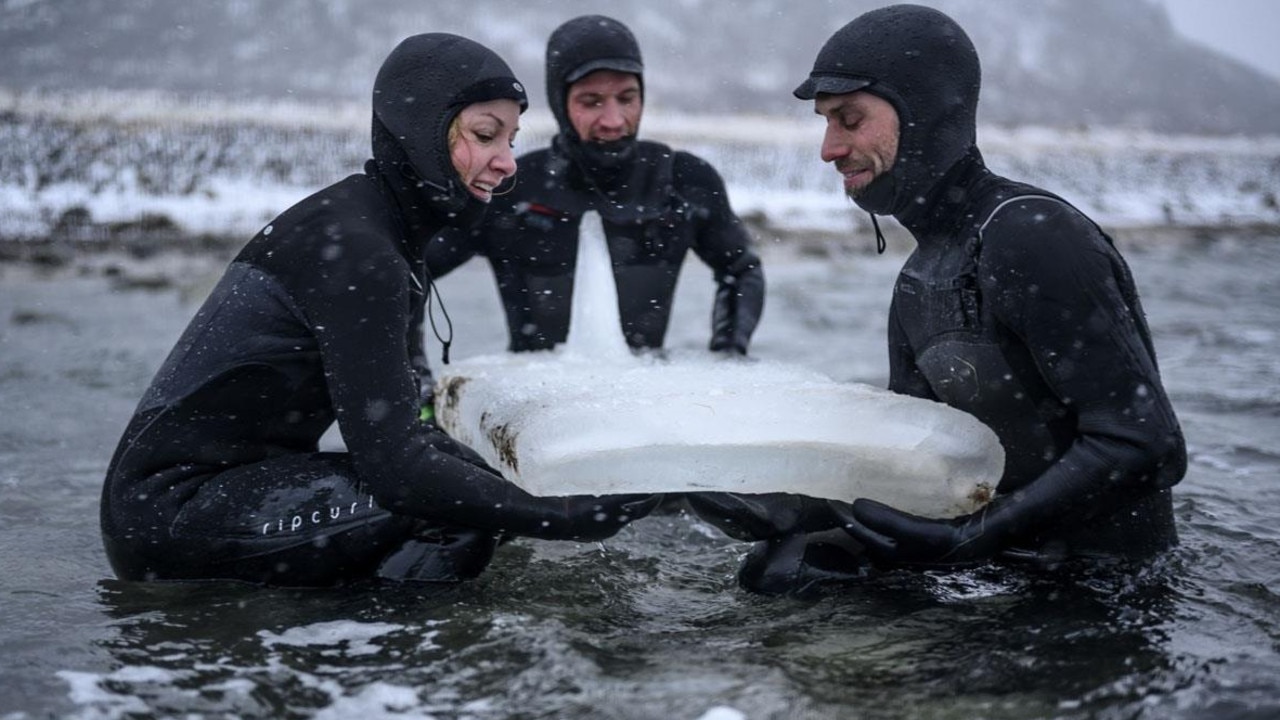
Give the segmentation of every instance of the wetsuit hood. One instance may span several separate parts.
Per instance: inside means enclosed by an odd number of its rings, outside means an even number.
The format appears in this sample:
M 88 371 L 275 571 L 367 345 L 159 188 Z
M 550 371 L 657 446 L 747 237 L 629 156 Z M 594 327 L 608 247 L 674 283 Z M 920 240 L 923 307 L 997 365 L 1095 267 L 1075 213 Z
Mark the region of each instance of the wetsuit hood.
M 954 20 L 936 9 L 903 3 L 874 10 L 859 16 L 836 32 L 820 50 L 808 79 L 793 92 L 801 100 L 813 100 L 820 94 L 843 94 L 863 90 L 887 100 L 897 111 L 900 126 L 899 149 L 891 171 L 872 181 L 854 203 L 872 214 L 898 215 L 912 208 L 917 198 L 925 197 L 942 176 L 976 144 L 976 116 L 981 74 L 978 56 L 970 38 Z
M 463 108 L 474 103 L 506 98 L 518 102 L 522 112 L 528 107 L 524 88 L 501 57 L 482 45 L 463 37 L 444 33 L 430 33 L 407 37 L 387 56 L 376 77 L 373 92 L 373 159 L 379 174 L 392 188 L 404 212 L 411 214 L 428 209 L 452 218 L 479 217 L 486 205 L 466 190 L 452 164 L 448 138 L 449 126 Z
M 609 182 L 611 176 L 619 172 L 619 168 L 633 159 L 636 140 L 634 136 L 608 143 L 584 143 L 569 120 L 567 102 L 570 85 L 599 69 L 635 74 L 644 95 L 643 62 L 637 41 L 627 26 L 616 20 L 602 15 L 586 15 L 569 20 L 557 28 L 549 38 L 546 53 L 546 86 L 549 105 L 559 127 L 559 133 L 554 143 L 557 151 L 566 154 L 594 183 Z

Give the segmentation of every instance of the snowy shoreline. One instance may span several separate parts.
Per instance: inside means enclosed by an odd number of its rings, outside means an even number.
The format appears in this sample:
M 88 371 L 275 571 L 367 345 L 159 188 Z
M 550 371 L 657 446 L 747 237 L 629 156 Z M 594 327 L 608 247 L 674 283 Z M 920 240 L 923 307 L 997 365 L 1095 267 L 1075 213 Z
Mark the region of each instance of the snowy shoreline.
M 117 247 L 144 255 L 165 246 L 223 249 L 238 247 L 271 218 L 308 194 L 360 168 L 368 154 L 367 111 L 358 106 L 180 97 L 158 92 L 16 93 L 0 89 L 0 260 Z M 1280 137 L 1211 137 L 1171 136 L 1121 129 L 983 128 L 978 141 L 993 170 L 1059 192 L 1118 236 L 1129 238 L 1211 235 L 1223 231 L 1275 233 L 1280 224 Z M 733 204 L 762 244 L 832 245 L 855 253 L 868 246 L 869 220 L 841 195 L 835 174 L 816 157 L 822 128 L 810 115 L 703 117 L 672 115 L 655 106 L 646 116 L 643 135 L 701 155 L 723 175 Z M 533 110 L 523 118 L 518 153 L 546 144 L 554 125 L 546 115 Z M 911 244 L 890 221 L 890 238 L 901 250 Z

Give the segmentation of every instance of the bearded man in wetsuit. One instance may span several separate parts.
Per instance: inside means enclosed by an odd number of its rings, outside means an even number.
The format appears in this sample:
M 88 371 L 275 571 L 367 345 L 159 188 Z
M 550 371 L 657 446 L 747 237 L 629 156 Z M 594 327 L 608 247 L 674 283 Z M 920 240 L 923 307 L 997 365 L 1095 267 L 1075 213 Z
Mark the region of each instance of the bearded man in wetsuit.
M 709 350 L 745 356 L 764 304 L 765 282 L 759 258 L 750 250 L 750 237 L 730 207 L 723 181 L 710 165 L 692 154 L 636 138 L 644 103 L 643 62 L 637 41 L 625 24 L 604 16 L 592 15 L 568 20 L 551 34 L 546 51 L 546 85 L 549 104 L 559 129 L 550 146 L 520 156 L 515 188 L 497 193 L 483 224 L 472 230 L 445 229 L 427 248 L 428 270 L 438 278 L 477 254 L 487 258 L 493 269 L 505 311 L 511 352 L 545 350 L 565 341 L 568 331 L 580 224 L 585 211 L 600 213 L 614 270 L 623 335 L 634 350 L 662 348 L 680 268 L 690 249 L 713 270 L 716 286 Z
M 1006 466 L 992 503 L 971 515 L 941 520 L 916 517 L 864 498 L 849 504 L 785 495 L 690 495 L 700 514 L 736 537 L 757 541 L 738 576 L 745 587 L 768 592 L 789 592 L 857 576 L 868 567 L 955 567 L 995 560 L 1027 560 L 1050 566 L 1072 557 L 1147 557 L 1176 543 L 1170 488 L 1182 479 L 1187 465 L 1184 439 L 1160 378 L 1152 342 L 1132 276 L 1107 234 L 1084 214 L 1051 192 L 998 176 L 988 169 L 976 144 L 976 112 L 980 83 L 979 57 L 965 32 L 943 12 L 915 5 L 896 5 L 865 13 L 835 33 L 820 51 L 809 78 L 794 91 L 827 122 L 821 154 L 843 177 L 845 191 L 865 212 L 894 217 L 918 242 L 896 282 L 889 312 L 890 390 L 942 402 L 970 413 L 994 429 L 1006 450 Z

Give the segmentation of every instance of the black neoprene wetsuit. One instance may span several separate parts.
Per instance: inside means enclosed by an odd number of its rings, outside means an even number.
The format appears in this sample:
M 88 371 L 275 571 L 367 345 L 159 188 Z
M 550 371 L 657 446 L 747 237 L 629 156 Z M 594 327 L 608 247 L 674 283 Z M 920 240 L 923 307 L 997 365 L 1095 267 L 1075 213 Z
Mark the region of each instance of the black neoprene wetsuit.
M 662 348 L 681 265 L 690 249 L 713 270 L 718 287 L 711 344 L 712 349 L 745 352 L 763 305 L 764 281 L 758 258 L 749 249 L 749 237 L 730 207 L 722 179 L 710 165 L 695 156 L 654 142 L 637 141 L 632 165 L 636 169 L 624 202 L 613 202 L 605 192 L 591 186 L 554 147 L 535 151 L 520 158 L 518 181 L 511 193 L 496 196 L 481 226 L 471 231 L 447 229 L 427 246 L 429 272 L 438 278 L 475 255 L 484 255 L 492 266 L 505 310 L 511 351 L 543 350 L 565 341 L 568 333 L 577 246 L 583 213 L 592 209 L 601 213 L 612 262 L 623 333 L 632 348 Z
M 903 267 L 895 288 L 889 317 L 890 390 L 937 400 L 972 414 L 996 431 L 1006 452 L 1006 466 L 997 494 L 1013 495 L 1033 483 L 1076 485 L 1082 490 L 1075 508 L 1063 500 L 1056 514 L 1030 519 L 1017 530 L 1017 544 L 1051 556 L 1094 554 L 1147 555 L 1176 541 L 1169 490 L 1185 472 L 1185 448 L 1180 429 L 1160 380 L 1152 342 L 1131 273 L 1107 235 L 1082 213 L 1045 191 L 992 174 L 975 148 L 944 178 L 926 212 L 899 216 L 919 245 Z
M 502 534 L 589 539 L 606 537 L 643 511 L 622 498 L 534 498 L 501 478 L 471 451 L 419 419 L 419 381 L 413 364 L 421 355 L 421 334 L 414 322 L 425 302 L 423 243 L 447 222 L 473 216 L 484 207 L 463 188 L 449 162 L 446 135 L 450 117 L 471 101 L 525 97 L 504 63 L 485 48 L 457 36 L 435 34 L 409 37 L 386 61 L 375 86 L 373 156 L 363 174 L 351 176 L 297 203 L 257 234 L 234 259 L 163 364 L 127 427 L 108 470 L 100 510 L 107 556 L 120 579 L 227 579 L 315 587 L 379 576 L 401 579 L 458 580 L 482 571 Z M 336 420 L 346 452 L 319 452 L 318 441 Z M 423 71 L 434 66 L 451 68 L 442 76 Z
M 1176 543 L 1170 491 L 1185 473 L 1185 444 L 1159 377 L 1153 347 L 1131 274 L 1107 234 L 1056 195 L 991 174 L 974 148 L 945 178 L 920 214 L 899 217 L 919 242 L 895 284 L 889 320 L 890 390 L 939 401 L 970 413 L 996 431 L 1007 457 L 997 496 L 1025 503 L 998 541 L 1006 557 L 1048 562 L 1079 556 L 1146 556 Z M 772 550 L 762 544 L 744 568 L 747 583 L 769 591 L 785 581 L 770 576 L 785 554 L 814 553 L 814 546 L 838 544 L 839 539 L 820 530 L 842 527 L 855 517 L 848 505 L 784 495 L 732 496 L 715 494 L 689 496 L 698 512 L 738 538 L 772 541 Z M 962 555 L 931 558 L 941 565 L 966 561 Z M 829 547 L 827 563 L 851 563 Z M 804 569 L 813 578 L 826 571 Z M 804 530 L 820 532 L 806 539 Z
M 940 401 L 970 413 L 994 429 L 1006 452 L 1006 465 L 994 501 L 975 513 L 947 520 L 919 518 L 865 499 L 844 503 L 787 495 L 690 495 L 697 512 L 737 538 L 759 540 L 738 575 L 743 586 L 768 592 L 790 592 L 861 575 L 868 562 L 882 566 L 960 566 L 999 557 L 1055 562 L 1071 556 L 1147 556 L 1176 542 L 1170 490 L 1187 468 L 1184 439 L 1158 373 L 1152 342 L 1130 272 L 1108 236 L 1082 213 L 1048 192 L 991 174 L 976 147 L 976 112 L 982 76 L 976 50 L 960 25 L 935 8 L 900 3 L 863 13 L 836 32 L 820 50 L 808 79 L 794 91 L 798 98 L 840 109 L 858 92 L 880 99 L 829 120 L 830 143 L 824 147 L 840 171 L 866 164 L 864 143 L 883 152 L 885 140 L 858 134 L 867 114 L 884 123 L 884 102 L 896 113 L 898 133 L 893 162 L 857 193 L 853 201 L 869 214 L 894 216 L 918 242 L 896 282 L 889 320 L 890 390 Z
M 448 228 L 427 246 L 427 264 L 433 276 L 442 276 L 477 254 L 487 257 L 495 274 L 507 319 L 510 351 L 547 350 L 567 339 L 580 226 L 585 212 L 596 211 L 602 219 L 613 268 L 623 335 L 633 349 L 655 349 L 663 346 L 679 271 L 690 249 L 713 270 L 717 288 L 712 314 L 710 350 L 745 354 L 764 307 L 765 280 L 760 260 L 750 249 L 750 238 L 731 207 L 720 175 L 699 157 L 630 135 L 607 143 L 582 140 L 569 117 L 568 99 L 573 83 L 600 70 L 634 75 L 643 95 L 643 63 L 637 39 L 623 23 L 602 15 L 584 15 L 564 22 L 548 38 L 545 69 L 548 104 L 559 128 L 549 147 L 522 155 L 514 187 L 508 193 L 497 192 L 483 223 L 470 232 Z

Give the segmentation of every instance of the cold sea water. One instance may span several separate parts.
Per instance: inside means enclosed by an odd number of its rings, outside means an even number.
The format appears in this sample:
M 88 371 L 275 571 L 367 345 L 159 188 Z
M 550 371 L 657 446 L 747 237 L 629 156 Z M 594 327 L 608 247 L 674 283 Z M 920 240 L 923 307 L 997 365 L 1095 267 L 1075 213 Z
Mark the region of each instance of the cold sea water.
M 91 257 L 52 272 L 8 264 L 0 273 L 0 718 L 584 718 L 721 720 L 797 718 L 1280 718 L 1280 261 L 1280 236 L 1224 232 L 1177 240 L 1147 238 L 1125 249 L 1143 293 L 1166 381 L 1189 439 L 1190 469 L 1175 495 L 1182 545 L 1158 562 L 1136 567 L 1077 568 L 1054 575 L 989 567 L 952 574 L 889 573 L 834 592 L 806 599 L 759 597 L 737 589 L 733 574 L 745 546 L 678 512 L 650 516 L 603 543 L 515 542 L 503 547 L 486 575 L 459 586 L 364 586 L 325 591 L 294 591 L 218 583 L 150 585 L 114 581 L 101 548 L 96 514 L 101 480 L 115 442 L 143 389 L 212 281 L 210 263 L 175 255 L 122 264 Z M 771 293 L 753 351 L 761 357 L 809 364 L 842 379 L 883 385 L 886 373 L 884 330 L 889 289 L 903 256 L 771 248 L 765 252 Z M 502 349 L 501 314 L 487 269 L 475 261 L 439 283 L 456 330 L 455 357 Z M 710 303 L 710 273 L 694 261 L 682 279 L 670 345 L 693 350 L 705 343 Z

